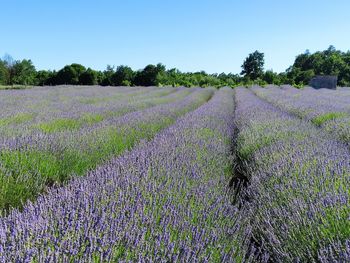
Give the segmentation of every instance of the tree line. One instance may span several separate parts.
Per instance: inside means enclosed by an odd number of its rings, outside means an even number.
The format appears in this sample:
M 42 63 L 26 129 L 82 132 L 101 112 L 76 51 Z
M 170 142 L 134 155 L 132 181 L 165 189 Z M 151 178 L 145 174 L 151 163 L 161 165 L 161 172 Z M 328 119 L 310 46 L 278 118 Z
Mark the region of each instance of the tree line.
M 256 51 L 248 55 L 242 65 L 242 72 L 239 74 L 228 73 L 214 74 L 209 74 L 204 71 L 196 72 L 182 72 L 176 68 L 168 69 L 162 64 L 152 65 L 148 65 L 143 69 L 135 71 L 128 66 L 121 65 L 117 67 L 109 66 L 103 71 L 98 71 L 76 63 L 68 65 L 57 71 L 43 70 L 36 70 L 31 60 L 26 59 L 20 60 L 14 60 L 10 55 L 5 55 L 0 61 L 0 85 L 60 85 L 64 84 L 75 85 L 131 86 L 185 86 L 189 87 L 196 86 L 204 87 L 211 86 L 217 87 L 224 86 L 232 86 L 257 84 L 261 85 L 270 84 L 282 85 L 280 84 L 289 84 L 297 86 L 307 85 L 312 77 L 316 75 L 338 75 L 338 85 L 343 86 L 350 86 L 350 51 L 344 52 L 337 50 L 331 45 L 327 50 L 311 53 L 308 51 L 297 56 L 293 64 L 285 72 L 277 73 L 271 70 L 264 70 L 264 53 Z

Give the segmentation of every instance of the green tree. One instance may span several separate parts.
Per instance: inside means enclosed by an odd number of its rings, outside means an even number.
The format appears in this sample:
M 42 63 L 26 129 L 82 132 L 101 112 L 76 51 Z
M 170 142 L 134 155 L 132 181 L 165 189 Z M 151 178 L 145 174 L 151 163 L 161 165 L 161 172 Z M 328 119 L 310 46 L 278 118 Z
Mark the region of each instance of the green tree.
M 13 76 L 11 81 L 12 83 L 10 84 L 29 85 L 35 85 L 36 83 L 36 70 L 31 60 L 27 60 L 25 59 L 21 61 L 16 61 L 13 65 L 12 69 L 13 71 Z
M 70 65 L 68 65 L 66 66 L 57 72 L 56 79 L 56 84 L 60 85 L 61 84 L 70 84 L 75 85 L 79 84 L 79 79 L 81 74 L 86 71 L 86 68 L 83 66 L 79 64 L 74 63 Z
M 54 84 L 54 80 L 56 73 L 52 71 L 46 70 L 41 70 L 36 72 L 36 80 L 35 85 L 41 86 L 48 85 L 52 85 Z
M 248 55 L 248 56 L 243 63 L 242 68 L 243 69 L 241 73 L 243 75 L 247 78 L 252 79 L 250 80 L 255 80 L 262 76 L 263 75 L 264 61 L 264 53 L 260 53 L 259 51 L 255 51 L 255 52 Z
M 105 71 L 103 71 L 101 81 L 99 83 L 104 86 L 108 86 L 113 85 L 112 82 L 112 77 L 114 74 L 115 73 L 114 66 L 108 65 L 107 66 L 107 67 Z
M 8 82 L 9 77 L 9 73 L 7 68 L 5 62 L 4 63 L 1 59 L 0 61 L 0 85 L 6 85 Z
M 132 84 L 135 75 L 133 70 L 130 67 L 121 65 L 117 67 L 115 72 L 114 73 L 111 77 L 111 79 L 112 85 L 117 86 L 129 86 Z
M 271 70 L 267 70 L 263 75 L 262 80 L 269 84 L 273 84 L 278 85 L 282 84 L 281 81 L 281 80 L 278 73 L 274 72 Z
M 79 84 L 82 85 L 96 85 L 98 82 L 98 73 L 90 68 L 87 69 L 87 70 L 80 74 L 79 79 Z
M 159 63 L 160 64 L 154 65 L 147 65 L 143 70 L 136 73 L 135 80 L 135 84 L 141 86 L 156 86 L 159 84 L 158 75 L 159 75 L 163 74 L 165 70 L 165 66 L 164 65 Z
M 7 54 L 5 54 L 3 58 L 3 62 L 7 70 L 7 79 L 6 84 L 8 85 L 12 85 L 13 83 L 13 78 L 15 73 L 14 70 L 14 66 L 16 62 L 11 55 Z
M 338 84 L 344 86 L 350 85 L 350 56 L 349 52 L 345 53 L 340 51 L 341 50 L 336 50 L 334 46 L 330 46 L 329 48 L 323 51 L 319 51 L 312 54 L 307 51 L 303 54 L 298 55 L 295 60 L 292 66 L 287 69 L 286 73 L 288 80 L 291 84 L 303 85 L 307 85 L 312 77 L 316 75 L 334 75 L 338 76 Z

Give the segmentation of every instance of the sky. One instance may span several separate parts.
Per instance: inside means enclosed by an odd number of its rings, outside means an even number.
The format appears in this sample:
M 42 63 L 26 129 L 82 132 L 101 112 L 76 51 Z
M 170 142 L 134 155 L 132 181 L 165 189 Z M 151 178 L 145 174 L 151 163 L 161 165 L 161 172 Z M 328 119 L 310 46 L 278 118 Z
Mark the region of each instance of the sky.
M 183 71 L 197 71 L 204 70 L 209 73 L 218 73 L 225 72 L 240 73 L 242 64 L 247 55 L 257 50 L 265 54 L 265 68 L 280 72 L 285 71 L 293 62 L 296 56 L 308 49 L 312 52 L 327 49 L 329 45 L 333 45 L 338 49 L 345 51 L 350 50 L 350 21 L 349 17 L 350 1 L 346 0 L 225 0 L 101 0 L 97 1 L 81 0 L 41 0 L 0 0 L 0 57 L 8 53 L 15 59 L 31 59 L 38 70 L 45 69 L 57 70 L 68 64 L 79 63 L 97 70 L 103 70 L 108 65 L 127 65 L 136 70 L 143 68 L 148 64 L 164 63 L 168 68 L 177 68 Z

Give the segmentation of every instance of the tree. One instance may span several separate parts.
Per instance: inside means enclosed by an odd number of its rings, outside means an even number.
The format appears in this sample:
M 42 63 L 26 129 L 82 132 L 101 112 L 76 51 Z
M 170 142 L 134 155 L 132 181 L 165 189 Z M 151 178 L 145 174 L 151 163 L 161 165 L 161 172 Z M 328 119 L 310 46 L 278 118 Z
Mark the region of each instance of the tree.
M 87 70 L 82 73 L 79 77 L 79 84 L 82 85 L 95 85 L 99 82 L 97 82 L 98 73 L 90 68 L 87 69 Z
M 160 64 L 154 65 L 148 65 L 141 71 L 137 72 L 136 76 L 135 77 L 135 84 L 141 86 L 156 86 L 159 84 L 158 75 L 163 73 L 165 70 L 165 66 L 159 63 Z
M 36 81 L 35 85 L 41 86 L 48 85 L 54 85 L 55 81 L 56 73 L 55 71 L 43 70 L 39 70 L 41 71 L 37 71 L 36 76 Z
M 61 84 L 70 84 L 75 85 L 79 84 L 79 79 L 81 74 L 86 71 L 85 67 L 79 64 L 73 63 L 73 64 L 65 66 L 65 67 L 58 71 L 57 75 L 56 76 L 56 84 L 60 85 Z
M 15 61 L 11 55 L 7 54 L 5 54 L 3 58 L 3 62 L 7 70 L 7 79 L 6 84 L 10 85 L 14 84 L 13 83 L 12 79 L 13 81 L 14 71 L 14 67 Z
M 278 85 L 282 84 L 280 79 L 279 75 L 271 70 L 267 70 L 263 75 L 262 80 L 269 84 L 273 84 Z
M 11 84 L 27 85 L 35 85 L 36 83 L 36 70 L 31 60 L 27 60 L 25 59 L 21 61 L 16 61 L 13 65 L 12 69 L 13 71 L 13 76 L 11 82 Z
M 134 72 L 130 67 L 121 65 L 117 67 L 115 72 L 114 73 L 111 77 L 111 79 L 112 85 L 117 86 L 130 86 L 134 79 L 134 75 L 135 76 Z
M 241 74 L 248 78 L 252 80 L 256 80 L 257 79 L 263 75 L 264 59 L 264 53 L 261 53 L 257 51 L 253 53 L 249 54 L 249 55 L 245 60 L 242 66 L 242 70 Z
M 103 71 L 102 75 L 103 75 L 102 79 L 100 83 L 100 84 L 104 86 L 108 86 L 112 85 L 112 77 L 115 71 L 114 70 L 114 66 L 108 65 L 107 66 L 107 67 L 105 71 Z
M 303 54 L 297 56 L 292 66 L 288 68 L 286 72 L 288 79 L 291 84 L 303 85 L 307 85 L 312 77 L 316 75 L 334 75 L 338 76 L 338 84 L 344 86 L 350 85 L 350 61 L 349 52 L 345 53 L 338 50 L 336 50 L 334 46 L 330 46 L 329 48 L 323 51 L 319 51 L 312 54 L 310 52 L 306 52 Z
M 8 70 L 6 66 L 5 61 L 4 63 L 1 59 L 0 61 L 0 85 L 4 85 L 8 84 L 9 74 Z

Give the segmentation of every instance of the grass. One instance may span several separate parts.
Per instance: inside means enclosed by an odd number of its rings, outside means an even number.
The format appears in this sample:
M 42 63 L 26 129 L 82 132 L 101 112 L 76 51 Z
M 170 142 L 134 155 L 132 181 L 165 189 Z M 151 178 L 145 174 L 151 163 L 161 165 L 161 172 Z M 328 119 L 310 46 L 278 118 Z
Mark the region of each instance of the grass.
M 320 126 L 324 124 L 326 122 L 330 120 L 333 120 L 338 118 L 342 118 L 347 116 L 347 113 L 341 112 L 332 112 L 324 114 L 323 114 L 316 117 L 312 119 L 312 122 L 318 126 Z
M 93 114 L 87 113 L 78 119 L 64 118 L 60 118 L 47 122 L 43 122 L 35 126 L 38 128 L 42 131 L 46 133 L 51 133 L 69 130 L 76 130 L 80 128 L 84 125 L 86 124 L 90 125 L 99 122 L 103 121 L 104 117 L 103 115 L 99 114 Z
M 0 127 L 2 126 L 6 126 L 15 124 L 19 124 L 30 121 L 34 118 L 34 115 L 29 113 L 19 113 L 11 117 L 5 118 L 0 119 Z
M 88 124 L 92 124 L 97 123 L 103 121 L 104 117 L 102 114 L 95 114 L 88 113 L 84 114 L 81 118 L 81 121 Z
M 0 90 L 4 90 L 17 89 L 29 89 L 34 87 L 30 85 L 0 85 Z
M 51 133 L 61 131 L 79 129 L 83 123 L 76 119 L 64 118 L 60 118 L 52 121 L 38 124 L 37 127 L 41 130 L 46 133 Z

